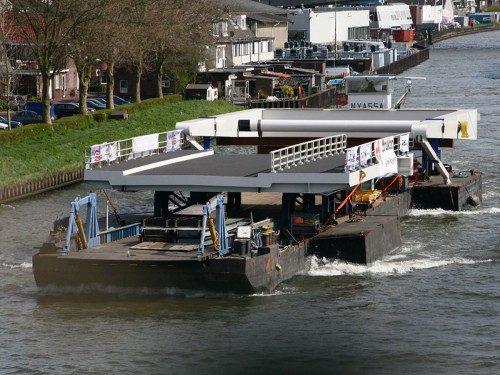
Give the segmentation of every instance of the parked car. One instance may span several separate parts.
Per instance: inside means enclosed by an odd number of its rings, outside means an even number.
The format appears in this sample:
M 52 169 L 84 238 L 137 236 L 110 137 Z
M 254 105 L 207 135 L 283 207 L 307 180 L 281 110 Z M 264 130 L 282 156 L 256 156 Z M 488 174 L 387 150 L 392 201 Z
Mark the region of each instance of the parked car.
M 93 97 L 95 98 L 90 98 L 94 101 L 96 101 L 100 103 L 105 106 L 106 106 L 107 102 L 106 99 L 99 97 Z
M 38 123 L 42 123 L 43 121 L 43 117 L 37 113 L 33 111 L 25 110 L 21 110 L 23 111 L 18 111 L 13 114 L 11 118 L 12 120 L 21 122 L 25 125 L 27 124 Z
M 22 122 L 17 121 L 13 121 L 12 118 L 10 122 L 11 128 L 15 128 L 19 127 L 23 125 Z M 8 126 L 8 120 L 5 118 L 1 116 L 0 117 L 0 124 L 3 124 Z
M 106 106 L 98 102 L 93 100 L 94 99 L 88 99 L 87 102 L 87 106 L 88 108 L 92 108 L 96 110 L 106 109 Z
M 95 112 L 95 109 L 93 108 L 91 108 L 87 106 L 87 112 L 90 113 Z M 75 106 L 79 107 L 79 102 L 72 102 L 71 104 L 75 105 Z
M 59 118 L 66 117 L 74 115 L 79 114 L 79 106 L 73 103 L 58 103 L 54 104 L 54 110 L 55 118 Z
M 8 125 L 3 123 L 0 123 L 0 130 L 6 130 L 8 129 Z
M 114 95 L 113 98 L 115 106 L 118 106 L 126 104 L 130 104 L 130 101 L 128 101 L 118 96 Z M 102 98 L 106 99 L 106 97 L 107 96 L 103 95 L 99 97 Z
M 23 96 L 19 95 L 9 95 L 8 102 L 9 102 L 12 109 L 17 110 L 24 110 L 26 105 L 26 101 Z M 4 101 L 7 105 L 7 99 L 4 99 Z
M 32 111 L 40 115 L 41 116 L 43 115 L 44 105 L 41 101 L 28 101 L 26 104 L 26 110 L 28 111 Z M 50 105 L 50 116 L 52 120 L 55 119 L 54 109 L 54 105 L 52 102 Z

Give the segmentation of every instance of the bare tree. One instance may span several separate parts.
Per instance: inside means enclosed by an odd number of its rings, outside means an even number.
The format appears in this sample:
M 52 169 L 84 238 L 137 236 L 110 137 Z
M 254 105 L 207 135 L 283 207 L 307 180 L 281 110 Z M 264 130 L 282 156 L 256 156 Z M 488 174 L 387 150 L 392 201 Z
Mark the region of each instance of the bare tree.
M 155 33 L 149 38 L 151 47 L 149 54 L 153 70 L 156 76 L 157 97 L 163 97 L 162 84 L 164 76 L 169 69 L 169 65 L 176 69 L 170 69 L 170 73 L 183 70 L 186 75 L 197 71 L 199 62 L 203 60 L 206 47 L 213 43 L 213 38 L 211 30 L 213 21 L 218 11 L 212 1 L 206 0 L 191 1 L 187 0 L 162 0 L 157 12 L 159 21 L 155 25 Z
M 27 0 L 10 0 L 12 11 L 12 16 L 15 20 L 19 28 L 20 35 L 24 41 L 30 48 L 34 57 L 37 61 L 42 81 L 43 121 L 52 125 L 50 114 L 51 101 L 49 89 L 51 78 L 63 68 L 70 53 L 70 45 L 75 34 L 75 30 L 89 22 L 95 17 L 96 12 L 105 4 L 107 0 L 45 0 L 41 1 Z
M 130 21 L 129 15 L 131 0 L 108 0 L 105 5 L 100 10 L 106 21 L 100 25 L 100 29 L 102 36 L 97 51 L 103 64 L 103 72 L 106 82 L 106 106 L 110 109 L 114 109 L 114 98 L 113 98 L 115 79 L 115 68 L 123 59 L 131 45 L 135 44 L 134 43 L 133 27 L 129 28 L 128 22 Z
M 130 36 L 127 40 L 127 45 L 126 49 L 122 55 L 121 66 L 130 69 L 134 74 L 135 83 L 132 96 L 135 102 L 141 103 L 141 80 L 144 72 L 149 70 L 145 56 L 147 51 L 150 47 L 151 34 L 155 32 L 155 24 L 158 20 L 158 4 L 162 0 L 123 0 L 127 1 L 126 12 L 126 23 L 128 30 L 128 35 Z
M 11 63 L 9 52 L 12 52 L 13 48 L 9 48 L 14 38 L 13 25 L 7 12 L 9 7 L 9 2 L 6 0 L 0 0 L 0 84 L 2 87 L 2 94 L 6 101 L 8 130 L 11 130 L 11 105 L 10 98 L 13 88 L 15 80 L 15 70 Z
M 102 36 L 101 30 L 99 27 L 100 18 L 95 18 L 94 20 L 78 28 L 70 45 L 70 55 L 73 59 L 78 72 L 79 88 L 79 108 L 81 114 L 87 114 L 87 101 L 90 82 L 92 78 L 92 73 L 96 63 L 100 57 L 98 53 L 100 40 Z

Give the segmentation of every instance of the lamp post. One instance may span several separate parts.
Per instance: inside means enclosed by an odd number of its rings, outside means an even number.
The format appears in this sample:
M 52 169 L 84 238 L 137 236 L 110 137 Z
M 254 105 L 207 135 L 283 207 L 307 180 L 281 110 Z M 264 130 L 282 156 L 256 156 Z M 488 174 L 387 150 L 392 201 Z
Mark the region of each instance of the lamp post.
M 10 94 L 12 79 L 12 72 L 10 72 L 8 66 L 7 68 L 7 73 L 8 77 L 7 82 L 7 116 L 8 130 L 11 130 L 11 120 L 10 101 Z M 6 65 L 10 65 L 9 63 Z
M 337 53 L 337 0 L 335 2 L 334 22 L 335 23 L 334 30 L 334 38 L 335 42 L 334 49 L 334 61 L 333 65 L 335 69 L 336 65 Z

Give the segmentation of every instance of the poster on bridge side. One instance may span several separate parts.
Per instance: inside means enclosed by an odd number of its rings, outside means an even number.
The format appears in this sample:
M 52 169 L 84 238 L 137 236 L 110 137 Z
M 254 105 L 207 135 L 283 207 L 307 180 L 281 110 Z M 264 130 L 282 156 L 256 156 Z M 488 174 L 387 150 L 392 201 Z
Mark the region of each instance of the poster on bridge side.
M 381 176 L 386 175 L 396 174 L 398 170 L 397 156 L 394 151 L 394 137 L 387 137 L 374 141 L 374 151 L 376 159 L 380 166 L 380 172 L 379 172 Z

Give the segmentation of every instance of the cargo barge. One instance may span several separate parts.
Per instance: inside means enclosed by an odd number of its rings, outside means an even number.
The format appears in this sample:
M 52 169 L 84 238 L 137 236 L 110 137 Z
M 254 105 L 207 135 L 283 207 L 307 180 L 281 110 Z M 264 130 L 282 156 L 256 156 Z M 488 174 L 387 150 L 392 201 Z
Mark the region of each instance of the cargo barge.
M 173 288 L 244 293 L 273 290 L 282 282 L 305 270 L 310 256 L 334 258 L 349 262 L 369 264 L 396 250 L 401 243 L 400 219 L 416 206 L 423 208 L 438 206 L 445 209 L 460 210 L 481 202 L 481 173 L 456 171 L 439 158 L 440 148 L 453 146 L 453 142 L 460 140 L 469 141 L 477 138 L 477 110 L 417 109 L 412 110 L 374 109 L 361 110 L 254 109 L 177 123 L 177 130 L 91 146 L 86 159 L 85 180 L 97 188 L 132 192 L 142 190 L 155 191 L 154 215 L 141 221 L 100 232 L 95 193 L 73 202 L 69 218 L 55 225 L 50 237 L 33 257 L 33 270 L 37 285 L 113 285 L 123 287 Z

